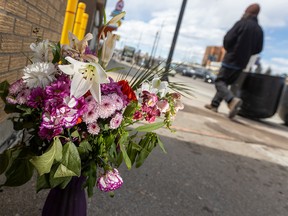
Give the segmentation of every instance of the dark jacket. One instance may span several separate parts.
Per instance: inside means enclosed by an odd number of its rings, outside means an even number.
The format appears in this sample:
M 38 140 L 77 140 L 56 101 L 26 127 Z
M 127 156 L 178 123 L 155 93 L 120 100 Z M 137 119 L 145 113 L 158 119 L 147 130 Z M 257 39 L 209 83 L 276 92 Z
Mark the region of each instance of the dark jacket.
M 257 17 L 253 17 L 243 18 L 234 25 L 227 33 L 224 38 L 224 47 L 226 51 L 223 61 L 223 65 L 241 69 L 245 68 L 250 59 L 251 55 L 257 54 L 261 52 L 263 47 L 263 29 L 258 25 Z

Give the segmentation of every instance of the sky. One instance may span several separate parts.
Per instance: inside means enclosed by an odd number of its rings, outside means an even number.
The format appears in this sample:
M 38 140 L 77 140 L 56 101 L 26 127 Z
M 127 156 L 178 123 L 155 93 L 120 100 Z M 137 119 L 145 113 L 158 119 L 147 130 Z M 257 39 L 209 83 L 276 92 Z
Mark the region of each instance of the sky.
M 205 50 L 206 46 L 222 46 L 223 42 L 223 38 L 227 31 L 240 19 L 248 5 L 256 2 L 249 0 L 234 1 L 228 0 L 187 0 L 186 6 L 173 56 L 173 61 L 201 63 Z M 124 0 L 124 9 L 126 16 L 121 25 L 115 33 L 120 35 L 120 40 L 115 47 L 121 49 L 126 45 L 132 46 L 144 53 L 151 54 L 157 31 L 159 36 L 159 41 L 156 47 L 155 56 L 167 59 L 182 4 L 182 0 Z M 264 48 L 260 55 L 262 65 L 265 71 L 269 66 L 274 74 L 288 73 L 288 25 L 287 0 L 258 0 L 262 10 L 258 16 L 258 20 L 264 31 Z M 118 0 L 107 0 L 106 8 L 107 20 L 115 7 Z

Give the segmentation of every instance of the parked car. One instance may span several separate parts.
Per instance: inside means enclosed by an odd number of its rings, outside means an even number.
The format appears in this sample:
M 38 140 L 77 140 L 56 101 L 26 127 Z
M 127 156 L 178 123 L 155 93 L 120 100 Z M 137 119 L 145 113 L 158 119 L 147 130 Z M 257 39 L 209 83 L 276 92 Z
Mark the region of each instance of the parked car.
M 193 78 L 196 79 L 197 78 L 204 79 L 206 75 L 208 70 L 204 68 L 195 68 L 194 71 L 195 69 L 195 74 Z
M 184 67 L 186 68 L 183 68 L 181 72 L 182 76 L 195 77 L 195 70 L 194 69 L 189 67 Z
M 174 68 L 170 67 L 168 71 L 168 75 L 174 77 L 177 73 Z M 167 63 L 163 62 L 159 64 L 157 70 L 163 70 L 164 72 L 166 65 L 166 64 Z
M 216 79 L 217 75 L 212 72 L 213 71 L 208 70 L 207 69 L 206 74 L 204 78 L 204 82 L 210 83 L 214 83 Z

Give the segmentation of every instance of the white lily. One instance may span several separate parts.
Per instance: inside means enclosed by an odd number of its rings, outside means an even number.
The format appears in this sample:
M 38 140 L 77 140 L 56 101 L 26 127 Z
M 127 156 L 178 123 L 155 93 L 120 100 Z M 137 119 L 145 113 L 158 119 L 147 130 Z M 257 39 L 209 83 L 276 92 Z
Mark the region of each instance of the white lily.
M 73 57 L 81 60 L 85 60 L 91 62 L 97 62 L 98 60 L 99 59 L 95 56 L 91 54 L 85 54 L 86 47 L 88 46 L 88 41 L 92 39 L 93 39 L 93 35 L 90 33 L 86 34 L 84 38 L 83 39 L 79 41 L 79 40 L 73 33 L 69 32 L 68 31 L 69 45 L 63 45 L 62 49 L 64 52 L 64 56 L 68 55 Z M 66 52 L 71 53 L 65 55 L 65 51 Z
M 107 36 L 103 44 L 102 51 L 102 58 L 103 66 L 106 67 L 112 57 L 116 43 L 117 38 L 118 40 L 118 35 L 114 34 L 110 33 L 112 32 L 107 32 Z
M 168 82 L 166 81 L 161 81 L 161 79 L 160 78 L 156 76 L 152 81 L 151 91 L 154 93 L 160 93 L 160 97 L 164 97 L 167 91 L 168 86 Z
M 30 44 L 30 48 L 34 53 L 32 58 L 32 62 L 34 63 L 41 62 L 48 62 L 49 54 L 48 56 L 49 48 L 49 40 L 44 40 L 38 43 L 32 43 Z
M 72 64 L 68 65 L 59 65 L 60 70 L 64 72 L 66 74 L 71 75 L 73 76 L 71 86 L 70 93 L 70 97 L 75 96 L 73 97 L 78 98 L 82 96 L 83 96 L 89 89 L 94 99 L 99 103 L 101 103 L 101 93 L 100 84 L 103 83 L 107 83 L 108 81 L 108 77 L 105 71 L 99 64 L 94 62 L 88 63 L 78 61 L 70 57 L 66 57 L 65 59 Z

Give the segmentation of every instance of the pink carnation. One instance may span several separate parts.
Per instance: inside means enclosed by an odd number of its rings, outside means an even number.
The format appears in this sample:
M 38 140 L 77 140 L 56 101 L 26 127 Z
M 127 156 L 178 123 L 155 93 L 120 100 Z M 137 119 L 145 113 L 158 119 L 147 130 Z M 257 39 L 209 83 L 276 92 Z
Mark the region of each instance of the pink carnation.
M 111 170 L 108 171 L 98 179 L 97 183 L 97 187 L 102 191 L 106 192 L 113 191 L 121 187 L 123 183 L 123 181 L 117 169 L 113 168 L 115 169 Z
M 123 117 L 121 113 L 117 113 L 110 121 L 110 126 L 108 126 L 112 129 L 115 129 L 119 127 L 120 126 L 123 119 Z

